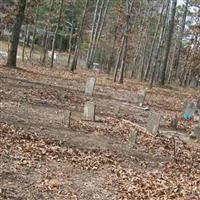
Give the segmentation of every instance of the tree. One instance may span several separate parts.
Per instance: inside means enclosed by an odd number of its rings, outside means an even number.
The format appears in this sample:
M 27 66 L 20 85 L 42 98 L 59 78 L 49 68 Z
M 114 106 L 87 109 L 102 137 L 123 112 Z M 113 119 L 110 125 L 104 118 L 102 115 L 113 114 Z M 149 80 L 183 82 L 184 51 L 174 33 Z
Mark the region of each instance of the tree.
M 169 54 L 172 41 L 172 38 L 174 30 L 174 26 L 175 16 L 176 12 L 177 0 L 173 0 L 172 4 L 171 17 L 169 27 L 167 38 L 166 45 L 166 50 L 164 58 L 163 67 L 161 73 L 161 75 L 160 84 L 163 85 L 165 84 L 166 72 L 168 61 Z
M 8 53 L 7 64 L 5 64 L 9 67 L 15 68 L 16 66 L 17 51 L 19 40 L 20 32 L 22 23 L 23 23 L 24 18 L 24 14 L 26 6 L 26 0 L 18 0 L 17 12 L 16 15 L 12 31 L 12 34 L 10 42 L 10 48 Z

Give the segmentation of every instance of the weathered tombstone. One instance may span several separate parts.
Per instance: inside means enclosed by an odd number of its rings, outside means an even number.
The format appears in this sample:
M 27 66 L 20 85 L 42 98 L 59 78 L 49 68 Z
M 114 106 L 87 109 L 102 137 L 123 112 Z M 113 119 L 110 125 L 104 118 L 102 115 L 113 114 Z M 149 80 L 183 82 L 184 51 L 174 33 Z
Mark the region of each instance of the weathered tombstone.
M 138 105 L 142 107 L 144 103 L 146 95 L 146 91 L 144 90 L 140 90 L 137 95 L 137 101 Z
M 184 105 L 183 114 L 183 118 L 187 120 L 188 120 L 192 119 L 197 109 L 194 103 L 188 103 Z
M 85 90 L 85 95 L 90 96 L 94 95 L 93 94 L 94 89 L 95 87 L 96 79 L 94 78 L 90 78 L 88 79 L 87 80 Z
M 70 127 L 71 115 L 71 111 L 68 110 L 64 112 L 64 119 L 63 123 L 65 127 L 69 128 Z
M 170 124 L 172 128 L 177 129 L 178 123 L 178 121 L 177 116 L 175 116 L 171 119 L 171 123 Z
M 95 121 L 95 104 L 93 102 L 89 102 L 89 101 L 85 103 L 84 110 L 84 120 L 93 121 Z
M 99 73 L 100 73 L 100 67 L 99 63 L 93 63 L 93 70 Z
M 200 140 L 200 124 L 194 128 L 194 131 L 190 136 L 191 139 L 195 139 Z
M 197 109 L 200 109 L 200 95 L 197 99 L 197 101 L 196 105 Z
M 161 115 L 157 113 L 153 112 L 151 113 L 150 113 L 147 124 L 147 128 L 146 130 L 151 133 L 156 134 L 158 133 L 160 123 L 161 117 Z
M 136 130 L 132 128 L 130 131 L 129 142 L 131 146 L 135 145 L 137 141 L 137 130 Z

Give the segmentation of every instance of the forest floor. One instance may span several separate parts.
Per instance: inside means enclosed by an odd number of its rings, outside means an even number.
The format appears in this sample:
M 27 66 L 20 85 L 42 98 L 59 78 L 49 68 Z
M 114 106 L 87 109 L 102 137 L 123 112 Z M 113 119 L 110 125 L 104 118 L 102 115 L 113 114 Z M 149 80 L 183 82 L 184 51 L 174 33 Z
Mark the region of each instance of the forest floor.
M 178 128 L 174 131 L 170 126 L 170 121 L 175 115 L 180 116 L 184 101 L 194 101 L 200 93 L 196 90 L 188 88 L 184 89 L 176 87 L 155 88 L 148 90 L 144 106 L 149 106 L 150 111 L 145 111 L 135 104 L 138 90 L 144 89 L 146 85 L 134 80 L 125 80 L 124 84 L 120 85 L 113 82 L 110 76 L 92 71 L 79 70 L 74 73 L 58 68 L 51 69 L 31 64 L 21 65 L 20 69 L 9 69 L 0 64 L 0 199 L 25 200 L 51 199 L 60 200 L 73 200 L 77 199 L 84 200 L 96 200 L 161 199 L 165 200 L 172 199 L 191 200 L 200 199 L 200 146 L 188 138 L 197 122 L 191 121 L 185 121 L 179 118 Z M 151 111 L 159 112 L 162 116 L 160 130 L 163 135 L 153 136 L 145 131 L 148 117 Z M 94 101 L 96 105 L 96 122 L 83 121 L 83 111 L 84 103 L 88 100 Z M 87 77 L 96 77 L 97 83 L 93 97 L 87 97 L 83 94 Z M 72 110 L 71 128 L 65 128 L 63 122 L 65 110 Z M 129 137 L 131 128 L 137 129 L 137 145 L 130 146 Z

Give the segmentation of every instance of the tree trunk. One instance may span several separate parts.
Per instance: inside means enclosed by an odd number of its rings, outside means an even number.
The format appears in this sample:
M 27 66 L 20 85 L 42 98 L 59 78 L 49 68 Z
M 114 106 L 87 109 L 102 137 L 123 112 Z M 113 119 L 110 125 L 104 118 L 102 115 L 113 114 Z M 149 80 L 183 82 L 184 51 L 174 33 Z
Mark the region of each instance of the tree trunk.
M 100 14 L 101 16 L 100 19 L 101 17 L 101 22 L 99 22 L 99 30 L 97 31 L 96 38 L 94 42 L 93 47 L 91 54 L 91 63 L 95 62 L 94 61 L 95 53 L 96 53 L 96 49 L 98 45 L 103 29 L 105 21 L 108 8 L 108 7 L 110 0 L 107 0 L 107 2 L 104 8 L 104 12 L 102 8 L 102 11 Z M 104 3 L 105 5 L 105 2 Z
M 16 64 L 17 50 L 19 41 L 19 37 L 22 23 L 23 23 L 24 18 L 24 14 L 26 6 L 26 0 L 19 0 L 18 3 L 18 7 L 16 16 L 13 28 L 12 30 L 11 43 L 8 54 L 7 63 L 6 65 L 9 67 L 16 68 Z
M 115 66 L 114 75 L 113 81 L 116 82 L 117 77 L 117 73 L 121 62 L 121 58 L 123 51 L 125 39 L 124 35 L 122 38 L 121 45 L 120 47 L 118 56 L 117 61 Z
M 64 0 L 60 0 L 59 16 L 58 19 L 56 29 L 55 31 L 53 40 L 52 45 L 51 60 L 51 62 L 50 67 L 53 68 L 54 61 L 55 47 L 57 36 L 58 31 L 60 26 L 60 23 L 62 15 L 63 6 Z
M 72 25 L 70 33 L 69 43 L 69 47 L 68 58 L 67 67 L 71 66 L 70 65 L 72 50 L 72 45 L 73 31 L 73 22 Z
M 188 11 L 189 0 L 186 0 L 185 8 L 184 10 L 181 26 L 179 34 L 176 42 L 174 56 L 173 54 L 173 58 L 172 61 L 173 59 L 172 65 L 170 69 L 170 72 L 168 82 L 170 82 L 172 78 L 173 79 L 177 77 L 177 69 L 179 64 L 180 56 L 182 48 L 182 41 L 185 29 L 186 19 Z
M 164 17 L 162 27 L 160 34 L 159 40 L 157 45 L 155 53 L 154 64 L 152 68 L 152 73 L 150 77 L 149 84 L 149 88 L 152 88 L 154 80 L 156 73 L 156 72 L 158 69 L 157 64 L 158 66 L 158 60 L 162 45 L 164 38 L 165 28 L 167 20 L 168 13 L 170 2 L 170 0 L 167 1 L 165 16 L 164 14 Z
M 24 63 L 25 57 L 25 53 L 26 41 L 28 34 L 29 27 L 30 26 L 26 25 L 26 29 L 24 38 L 23 43 L 22 56 L 22 60 Z
M 98 15 L 97 17 L 98 12 L 98 8 L 100 4 L 100 0 L 97 0 L 94 14 L 92 29 L 90 39 L 89 46 L 87 54 L 86 64 L 87 68 L 90 68 L 90 64 L 91 66 L 90 62 L 91 50 L 95 34 L 95 29 L 97 25 L 96 22 L 97 24 L 97 19 Z
M 90 0 L 86 0 L 86 1 L 82 17 L 81 25 L 80 26 L 79 35 L 77 41 L 76 48 L 75 46 L 75 51 L 73 59 L 71 66 L 71 69 L 69 70 L 74 71 L 76 69 L 79 55 L 80 49 L 82 43 L 83 37 L 83 30 L 86 14 L 87 9 L 89 1 Z
M 45 29 L 44 41 L 43 48 L 43 55 L 42 62 L 44 65 L 46 61 L 46 57 L 48 45 L 48 35 L 47 26 Z
M 172 14 L 169 26 L 169 29 L 167 37 L 166 50 L 165 56 L 164 59 L 163 68 L 161 74 L 161 76 L 160 85 L 164 85 L 165 84 L 166 72 L 168 60 L 171 44 L 174 30 L 174 26 L 175 16 L 176 12 L 177 0 L 173 0 L 172 7 Z
M 30 51 L 30 58 L 32 58 L 32 54 L 34 49 L 35 40 L 36 36 L 36 32 L 37 26 L 36 28 L 37 24 L 39 15 L 39 4 L 37 7 L 35 19 L 35 23 L 34 27 L 33 38 Z
M 147 66 L 144 77 L 144 80 L 145 82 L 149 74 L 151 66 L 153 54 L 154 52 L 155 45 L 157 38 L 158 34 L 162 19 L 163 13 L 165 7 L 164 4 L 163 4 L 159 19 L 157 25 L 156 30 L 154 34 L 153 41 L 152 41 L 150 53 Z

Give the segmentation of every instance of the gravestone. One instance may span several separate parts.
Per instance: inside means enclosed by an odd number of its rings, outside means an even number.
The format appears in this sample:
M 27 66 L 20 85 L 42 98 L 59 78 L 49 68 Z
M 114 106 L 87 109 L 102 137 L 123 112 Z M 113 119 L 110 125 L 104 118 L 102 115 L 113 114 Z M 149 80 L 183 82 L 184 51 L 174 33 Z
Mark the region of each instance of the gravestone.
M 8 54 L 7 53 L 7 52 L 0 51 L 0 59 L 4 59 L 3 60 L 7 59 Z
M 186 103 L 184 104 L 183 113 L 182 114 L 184 119 L 187 120 L 188 120 L 192 119 L 197 109 L 194 103 Z
M 136 130 L 132 128 L 130 131 L 129 140 L 130 145 L 132 146 L 136 144 L 137 140 L 137 130 Z
M 70 127 L 71 115 L 71 111 L 68 110 L 64 112 L 64 118 L 63 123 L 65 127 L 69 128 Z
M 171 123 L 170 124 L 172 128 L 177 129 L 178 123 L 178 121 L 177 116 L 175 116 L 171 119 Z
M 84 120 L 91 121 L 95 121 L 95 104 L 93 102 L 89 102 L 89 101 L 85 103 L 84 110 Z
M 200 124 L 198 125 L 194 128 L 194 131 L 190 136 L 191 139 L 195 139 L 200 140 Z
M 197 101 L 196 105 L 197 109 L 200 109 L 200 95 L 197 99 Z
M 137 103 L 141 108 L 143 106 L 145 99 L 146 95 L 146 91 L 144 90 L 140 90 L 137 95 Z
M 147 132 L 149 132 L 155 134 L 159 133 L 158 132 L 161 118 L 161 115 L 157 113 L 153 112 L 151 113 L 150 113 L 147 124 L 147 130 L 146 128 Z
M 95 87 L 96 79 L 94 78 L 88 78 L 86 84 L 85 91 L 85 95 L 90 96 L 94 95 L 93 94 L 94 89 Z

